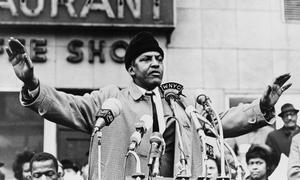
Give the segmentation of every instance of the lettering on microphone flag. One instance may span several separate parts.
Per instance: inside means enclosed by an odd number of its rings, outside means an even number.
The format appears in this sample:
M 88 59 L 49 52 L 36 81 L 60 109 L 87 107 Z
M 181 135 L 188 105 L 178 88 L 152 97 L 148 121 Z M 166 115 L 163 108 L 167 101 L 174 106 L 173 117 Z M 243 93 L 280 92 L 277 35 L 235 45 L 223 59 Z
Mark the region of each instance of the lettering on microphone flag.
M 160 88 L 162 91 L 164 95 L 170 94 L 174 94 L 178 96 L 182 95 L 185 96 L 182 94 L 183 88 L 184 90 L 183 85 L 180 84 L 175 82 L 167 82 L 169 83 L 165 83 L 160 86 Z
M 112 111 L 109 109 L 100 109 L 97 114 L 96 116 L 96 120 L 99 118 L 103 118 L 105 122 L 106 126 L 109 126 L 110 124 L 114 119 L 114 117 Z

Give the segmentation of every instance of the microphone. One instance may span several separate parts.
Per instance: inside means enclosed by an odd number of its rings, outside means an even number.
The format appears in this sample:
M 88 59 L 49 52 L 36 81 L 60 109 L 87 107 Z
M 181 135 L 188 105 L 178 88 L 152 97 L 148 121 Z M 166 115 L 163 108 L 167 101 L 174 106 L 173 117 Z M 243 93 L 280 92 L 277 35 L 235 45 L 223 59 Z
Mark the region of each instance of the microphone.
M 165 147 L 165 143 L 163 138 L 161 134 L 158 132 L 153 132 L 150 138 L 150 142 L 151 146 L 150 151 L 148 165 L 150 170 L 149 173 L 151 177 L 155 177 L 160 174 L 159 173 L 160 160 L 161 156 L 164 152 Z
M 213 107 L 211 103 L 211 101 L 209 97 L 203 94 L 201 94 L 196 98 L 196 102 L 201 105 L 202 105 L 204 110 L 208 113 L 208 117 L 210 117 L 213 125 L 216 129 L 216 123 L 218 124 L 219 136 L 220 145 L 221 163 L 221 177 L 224 177 L 224 179 L 226 175 L 225 168 L 225 159 L 224 144 L 224 140 L 223 129 L 221 120 L 216 111 Z
M 196 101 L 197 103 L 203 106 L 208 102 L 210 101 L 210 98 L 204 94 L 201 94 L 197 96 Z
M 130 140 L 129 150 L 130 150 L 134 151 L 139 145 L 140 144 L 142 139 L 144 135 L 147 131 L 147 130 L 151 128 L 151 119 L 152 119 L 150 115 L 143 115 L 139 121 L 135 124 L 135 127 L 136 131 L 131 135 Z
M 116 116 L 118 116 L 122 110 L 122 105 L 120 101 L 118 99 L 114 98 L 110 98 L 106 100 L 105 100 L 103 104 L 101 109 L 97 112 L 96 117 L 96 121 L 92 135 L 93 136 L 96 132 L 100 130 L 105 126 L 109 126 Z

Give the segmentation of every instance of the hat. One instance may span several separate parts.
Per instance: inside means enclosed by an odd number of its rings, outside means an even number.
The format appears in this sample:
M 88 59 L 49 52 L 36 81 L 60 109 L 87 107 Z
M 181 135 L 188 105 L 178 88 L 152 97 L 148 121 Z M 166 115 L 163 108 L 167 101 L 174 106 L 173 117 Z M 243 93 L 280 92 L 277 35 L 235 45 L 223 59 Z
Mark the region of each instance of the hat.
M 288 103 L 284 104 L 281 108 L 281 113 L 277 115 L 281 117 L 282 117 L 284 113 L 291 111 L 293 111 L 297 113 L 298 113 L 299 110 L 294 108 L 294 106 L 292 104 Z
M 160 47 L 158 43 L 152 35 L 148 32 L 141 32 L 136 35 L 133 38 L 130 42 L 126 50 L 125 57 L 124 62 L 125 60 L 125 67 L 127 71 L 130 66 L 132 61 L 134 61 L 137 57 L 143 53 L 151 51 L 155 51 L 160 53 L 163 57 L 164 56 L 164 52 L 163 51 Z

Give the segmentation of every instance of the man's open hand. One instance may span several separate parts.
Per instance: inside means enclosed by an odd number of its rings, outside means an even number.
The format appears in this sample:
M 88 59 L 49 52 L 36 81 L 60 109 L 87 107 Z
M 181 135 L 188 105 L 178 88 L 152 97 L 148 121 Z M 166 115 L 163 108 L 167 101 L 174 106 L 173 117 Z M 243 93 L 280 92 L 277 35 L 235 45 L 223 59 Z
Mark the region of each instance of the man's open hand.
M 38 85 L 38 80 L 34 75 L 33 64 L 28 55 L 24 46 L 16 39 L 11 37 L 8 42 L 9 47 L 5 49 L 9 57 L 9 59 L 12 65 L 16 75 L 20 80 L 24 82 L 25 86 L 26 86 L 30 89 L 35 89 Z
M 263 108 L 270 109 L 274 107 L 274 106 L 277 102 L 279 98 L 285 90 L 286 90 L 293 84 L 291 83 L 286 84 L 288 85 L 284 85 L 291 76 L 288 72 L 287 74 L 284 74 L 276 78 L 272 84 L 268 86 L 261 99 L 261 104 Z

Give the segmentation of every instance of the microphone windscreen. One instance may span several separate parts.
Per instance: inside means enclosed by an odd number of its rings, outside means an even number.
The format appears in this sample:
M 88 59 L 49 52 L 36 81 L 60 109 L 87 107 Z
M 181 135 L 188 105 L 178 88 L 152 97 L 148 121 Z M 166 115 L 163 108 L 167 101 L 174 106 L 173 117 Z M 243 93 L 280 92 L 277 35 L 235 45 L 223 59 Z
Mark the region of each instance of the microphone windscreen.
M 201 105 L 204 105 L 205 101 L 206 103 L 207 97 L 207 96 L 203 94 L 200 94 L 196 99 L 197 103 Z
M 122 105 L 120 101 L 118 99 L 114 98 L 110 98 L 106 100 L 105 100 L 102 106 L 102 109 L 108 109 L 112 111 L 114 117 L 118 116 L 121 113 L 122 109 Z
M 160 144 L 162 142 L 163 138 L 161 134 L 162 133 L 157 132 L 153 132 L 151 135 L 150 139 L 150 143 L 154 143 L 154 142 L 158 144 Z
M 141 121 L 143 121 L 145 126 L 146 130 L 148 130 L 152 127 L 153 121 L 151 116 L 146 114 L 147 115 L 143 115 L 140 120 Z

